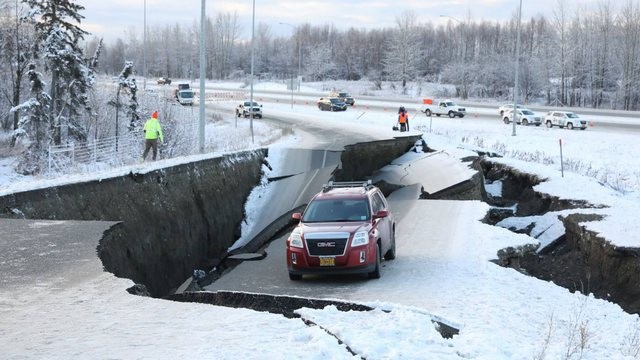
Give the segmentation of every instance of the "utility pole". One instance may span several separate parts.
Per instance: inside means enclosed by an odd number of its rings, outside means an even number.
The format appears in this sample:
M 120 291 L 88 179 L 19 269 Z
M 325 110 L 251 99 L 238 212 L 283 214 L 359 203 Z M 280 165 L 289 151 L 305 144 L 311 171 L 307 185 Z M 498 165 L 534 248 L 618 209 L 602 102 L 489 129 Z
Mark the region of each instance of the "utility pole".
M 297 74 L 298 84 L 298 92 L 300 92 L 300 88 L 301 70 L 301 42 L 299 34 L 296 40 L 296 41 L 298 49 L 298 70 Z M 297 27 L 292 24 L 287 23 L 283 22 L 279 22 L 279 24 L 284 25 L 286 25 L 292 27 L 292 37 L 294 33 L 296 28 Z M 292 91 L 293 93 L 293 89 L 292 87 Z M 292 104 L 293 106 L 293 101 Z
M 144 0 L 144 2 L 143 7 L 144 5 L 143 14 L 143 90 L 146 90 L 146 79 L 147 75 L 146 70 L 146 35 L 147 31 L 146 18 L 146 0 Z
M 205 101 L 206 97 L 205 90 L 205 38 L 205 20 L 206 16 L 205 5 L 205 0 L 201 0 L 201 10 L 200 45 L 200 64 L 199 68 L 200 76 L 199 93 L 200 91 L 199 100 L 199 149 L 200 153 L 204 153 L 205 148 L 204 145 Z
M 520 47 L 520 34 L 521 18 L 522 4 L 522 0 L 520 0 L 519 3 L 518 19 L 517 24 L 516 52 L 515 64 L 514 95 L 514 103 L 512 119 L 513 122 L 512 127 L 512 136 L 516 136 L 516 126 L 518 117 L 517 108 L 517 104 L 519 89 L 519 69 Z
M 251 51 L 251 73 L 250 96 L 250 128 L 252 140 L 252 143 L 254 143 L 254 131 L 253 127 L 254 111 L 253 97 L 254 91 L 254 66 L 255 44 L 255 0 L 253 0 L 252 23 Z

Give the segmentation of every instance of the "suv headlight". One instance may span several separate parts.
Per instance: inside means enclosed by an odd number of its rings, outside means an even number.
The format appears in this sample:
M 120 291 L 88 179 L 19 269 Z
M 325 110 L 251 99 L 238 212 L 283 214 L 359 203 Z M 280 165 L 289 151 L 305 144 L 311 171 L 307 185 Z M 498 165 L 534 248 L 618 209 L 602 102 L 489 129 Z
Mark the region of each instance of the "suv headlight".
M 303 245 L 300 230 L 298 229 L 294 229 L 291 234 L 289 239 L 289 243 L 291 247 L 303 248 Z
M 360 246 L 368 244 L 369 240 L 368 233 L 364 231 L 359 231 L 361 232 L 356 232 L 353 237 L 352 243 L 352 246 Z

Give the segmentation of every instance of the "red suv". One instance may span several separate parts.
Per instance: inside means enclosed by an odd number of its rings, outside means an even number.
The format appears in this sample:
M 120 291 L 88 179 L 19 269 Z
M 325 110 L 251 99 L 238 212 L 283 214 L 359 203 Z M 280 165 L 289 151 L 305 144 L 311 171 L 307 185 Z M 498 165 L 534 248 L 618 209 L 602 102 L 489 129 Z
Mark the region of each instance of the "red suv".
M 295 213 L 291 217 L 300 221 L 286 241 L 286 253 L 290 280 L 300 280 L 304 274 L 366 274 L 371 278 L 380 278 L 380 259 L 391 260 L 395 258 L 395 221 L 386 199 L 380 190 L 369 182 L 329 182 L 320 193 L 315 195 L 307 206 L 303 214 Z

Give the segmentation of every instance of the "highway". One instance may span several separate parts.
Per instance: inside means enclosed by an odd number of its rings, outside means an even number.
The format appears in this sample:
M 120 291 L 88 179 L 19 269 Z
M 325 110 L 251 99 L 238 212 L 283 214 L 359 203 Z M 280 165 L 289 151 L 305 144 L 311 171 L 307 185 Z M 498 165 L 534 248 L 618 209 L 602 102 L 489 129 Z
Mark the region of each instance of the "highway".
M 542 116 L 548 111 L 559 110 L 574 111 L 591 123 L 596 131 L 604 130 L 624 133 L 629 131 L 640 132 L 640 111 L 628 111 L 580 108 L 568 108 L 532 105 L 528 107 Z M 399 106 L 404 106 L 412 113 L 413 117 L 424 115 L 418 112 L 421 108 L 421 99 L 410 98 L 366 96 L 355 96 L 356 105 L 351 109 L 361 111 L 395 112 Z M 254 101 L 268 103 L 291 104 L 298 106 L 314 106 L 319 97 L 328 95 L 322 92 L 291 92 L 261 89 L 254 91 Z M 499 105 L 494 103 L 485 103 L 465 101 L 459 101 L 458 105 L 464 106 L 467 110 L 467 118 L 472 118 L 478 121 L 485 121 L 489 123 L 502 122 L 497 110 Z M 232 101 L 248 98 L 248 90 L 231 90 L 227 88 L 212 86 L 208 86 L 207 91 L 210 96 L 217 98 L 227 98 Z

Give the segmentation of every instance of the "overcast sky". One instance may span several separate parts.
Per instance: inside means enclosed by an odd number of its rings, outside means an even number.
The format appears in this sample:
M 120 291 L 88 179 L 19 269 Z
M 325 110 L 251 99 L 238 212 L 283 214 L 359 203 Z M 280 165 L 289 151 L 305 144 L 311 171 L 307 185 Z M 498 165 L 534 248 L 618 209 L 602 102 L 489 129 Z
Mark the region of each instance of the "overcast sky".
M 269 24 L 274 34 L 279 35 L 291 34 L 291 26 L 279 24 L 282 22 L 292 24 L 310 23 L 314 25 L 333 24 L 340 29 L 346 29 L 350 27 L 370 29 L 395 26 L 395 18 L 406 10 L 413 11 L 418 17 L 420 22 L 445 22 L 450 20 L 439 15 L 450 16 L 460 20 L 506 20 L 516 14 L 519 0 L 338 0 L 256 0 L 256 25 L 261 22 Z M 130 29 L 142 35 L 145 4 L 145 0 L 76 0 L 85 7 L 83 27 L 94 35 L 103 37 L 108 41 L 121 37 L 126 39 L 125 32 Z M 179 24 L 189 26 L 200 23 L 201 0 L 146 0 L 147 25 L 150 29 L 167 24 Z M 215 17 L 217 13 L 237 11 L 241 21 L 242 37 L 250 38 L 252 0 L 206 0 L 206 11 L 208 16 Z M 557 6 L 559 0 L 522 0 L 523 20 L 541 13 L 550 17 Z M 592 8 L 599 0 L 563 0 L 571 14 L 579 7 Z

